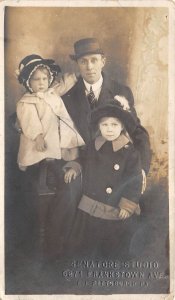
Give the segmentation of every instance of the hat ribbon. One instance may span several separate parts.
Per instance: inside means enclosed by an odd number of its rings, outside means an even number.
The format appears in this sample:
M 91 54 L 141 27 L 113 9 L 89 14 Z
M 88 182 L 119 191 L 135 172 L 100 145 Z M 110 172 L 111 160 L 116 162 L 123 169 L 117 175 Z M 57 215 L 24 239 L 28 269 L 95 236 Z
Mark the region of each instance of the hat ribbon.
M 34 59 L 32 60 L 26 64 L 25 65 L 21 64 L 20 69 L 19 67 L 20 71 L 21 72 L 23 68 L 33 63 L 38 61 L 42 61 L 42 59 Z

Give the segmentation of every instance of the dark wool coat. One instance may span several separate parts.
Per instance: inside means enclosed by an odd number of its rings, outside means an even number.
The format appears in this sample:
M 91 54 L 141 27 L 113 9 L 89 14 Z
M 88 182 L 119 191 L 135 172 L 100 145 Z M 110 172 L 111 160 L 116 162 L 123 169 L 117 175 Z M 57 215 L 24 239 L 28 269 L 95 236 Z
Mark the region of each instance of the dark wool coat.
M 90 208 L 90 214 L 93 215 L 91 208 L 93 206 L 97 204 L 93 200 L 107 205 L 106 209 L 110 208 L 108 206 L 116 208 L 124 208 L 132 213 L 137 209 L 142 187 L 142 176 L 140 158 L 139 153 L 125 135 L 121 135 L 118 139 L 112 142 L 103 140 L 105 139 L 100 136 L 98 137 L 88 145 L 86 153 L 86 162 L 83 174 L 83 203 Z M 81 207 L 81 201 L 79 206 Z M 89 203 L 92 203 L 91 207 Z M 87 211 L 85 207 L 84 211 Z
M 137 120 L 137 128 L 131 136 L 132 139 L 136 148 L 139 152 L 141 157 L 142 167 L 147 174 L 150 166 L 151 157 L 149 137 L 147 131 L 141 126 L 140 121 L 137 116 L 134 106 L 134 100 L 133 95 L 129 87 L 122 85 L 115 81 L 110 79 L 103 74 L 103 82 L 102 87 L 97 104 L 97 107 L 106 104 L 117 95 L 123 96 L 127 99 L 129 104 L 131 108 L 131 111 Z M 69 90 L 66 94 L 62 96 L 64 103 L 78 130 L 80 134 L 83 138 L 86 144 L 92 139 L 90 120 L 90 114 L 91 110 L 85 92 L 85 86 L 82 78 L 79 77 L 78 81 L 73 88 Z
M 138 204 L 141 193 L 142 181 L 142 176 L 140 160 L 140 155 L 133 145 L 126 137 L 121 135 L 118 139 L 112 142 L 105 141 L 101 136 L 92 141 L 87 147 L 85 164 L 83 167 L 83 195 L 78 206 L 78 210 L 74 222 L 69 240 L 66 249 L 71 249 L 71 252 L 78 257 L 93 257 L 104 258 L 111 257 L 115 258 L 128 259 L 130 242 L 135 231 L 139 224 L 139 219 L 136 214 L 139 214 L 139 206 Z M 124 220 L 119 219 L 120 208 L 129 211 L 130 217 Z

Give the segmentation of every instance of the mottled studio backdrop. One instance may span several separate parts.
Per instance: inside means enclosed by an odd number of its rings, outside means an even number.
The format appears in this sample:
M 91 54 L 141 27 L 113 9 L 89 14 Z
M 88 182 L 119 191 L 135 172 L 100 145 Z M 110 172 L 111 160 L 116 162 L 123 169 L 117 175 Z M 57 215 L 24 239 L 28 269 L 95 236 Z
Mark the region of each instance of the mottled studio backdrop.
M 108 7 L 100 8 L 86 7 L 78 8 L 68 7 L 64 8 L 58 7 L 6 7 L 5 14 L 5 98 L 6 128 L 6 172 L 5 227 L 6 264 L 5 281 L 7 294 L 59 294 L 77 292 L 82 293 L 84 289 L 74 286 L 74 282 L 64 281 L 60 265 L 55 264 L 51 267 L 41 268 L 37 250 L 35 208 L 35 199 L 28 199 L 27 194 L 21 194 L 23 179 L 16 162 L 19 142 L 19 134 L 14 130 L 9 121 L 9 116 L 15 111 L 16 103 L 25 91 L 15 77 L 15 72 L 21 59 L 30 54 L 38 54 L 45 58 L 53 58 L 59 64 L 64 72 L 77 72 L 76 65 L 68 56 L 73 53 L 73 45 L 76 40 L 87 37 L 97 37 L 100 41 L 107 57 L 105 69 L 115 79 L 130 86 L 134 95 L 137 113 L 142 123 L 150 134 L 151 146 L 153 154 L 151 168 L 149 175 L 147 188 L 140 200 L 142 213 L 139 219 L 140 224 L 135 233 L 131 247 L 138 259 L 143 262 L 148 260 L 157 261 L 159 266 L 158 271 L 165 275 L 164 279 L 157 280 L 150 278 L 148 287 L 141 287 L 137 286 L 132 288 L 125 286 L 119 290 L 123 293 L 167 293 L 169 289 L 169 241 L 168 186 L 167 182 L 168 166 L 168 66 L 168 8 L 137 8 Z M 96 289 L 95 293 L 119 293 L 117 286 L 110 289 Z
M 100 41 L 107 57 L 106 72 L 111 73 L 112 77 L 122 83 L 128 84 L 131 88 L 134 94 L 137 112 L 143 124 L 147 129 L 150 135 L 153 153 L 152 168 L 151 166 L 150 177 L 156 182 L 167 177 L 167 123 L 168 101 L 168 68 L 167 64 L 168 58 L 168 8 L 116 8 L 112 7 L 96 8 L 78 7 L 80 8 L 42 7 L 7 7 L 5 13 L 5 92 L 6 114 L 7 117 L 15 111 L 15 105 L 24 91 L 22 87 L 18 83 L 14 75 L 20 61 L 24 56 L 34 53 L 46 57 L 54 58 L 60 65 L 63 71 L 77 71 L 75 63 L 69 59 L 69 54 L 73 53 L 73 43 L 77 40 L 86 37 L 97 37 Z M 14 137 L 7 133 L 7 151 L 15 147 L 13 141 Z

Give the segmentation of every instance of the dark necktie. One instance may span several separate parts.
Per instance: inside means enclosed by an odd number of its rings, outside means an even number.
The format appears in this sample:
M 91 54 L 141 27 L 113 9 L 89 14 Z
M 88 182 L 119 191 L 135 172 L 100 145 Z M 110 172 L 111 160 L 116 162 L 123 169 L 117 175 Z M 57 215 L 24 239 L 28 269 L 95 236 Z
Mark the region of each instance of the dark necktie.
M 94 93 L 92 89 L 92 85 L 90 88 L 90 91 L 87 96 L 91 109 L 94 109 L 96 105 L 97 101 L 97 100 Z

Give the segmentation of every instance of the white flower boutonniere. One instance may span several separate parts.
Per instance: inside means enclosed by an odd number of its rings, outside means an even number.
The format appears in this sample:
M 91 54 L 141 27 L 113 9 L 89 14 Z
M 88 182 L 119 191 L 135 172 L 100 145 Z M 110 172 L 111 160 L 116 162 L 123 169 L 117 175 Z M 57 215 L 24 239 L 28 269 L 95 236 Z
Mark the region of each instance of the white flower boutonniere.
M 113 98 L 119 102 L 123 109 L 124 110 L 126 110 L 130 112 L 131 111 L 130 108 L 128 101 L 125 97 L 120 95 L 117 95 Z

